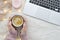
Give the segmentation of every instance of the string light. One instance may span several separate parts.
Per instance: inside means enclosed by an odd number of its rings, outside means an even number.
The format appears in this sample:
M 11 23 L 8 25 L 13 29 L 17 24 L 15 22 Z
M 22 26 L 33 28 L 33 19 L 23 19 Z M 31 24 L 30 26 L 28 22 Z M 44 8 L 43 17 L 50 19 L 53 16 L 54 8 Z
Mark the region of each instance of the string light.
M 1 15 L 0 21 L 8 20 L 4 17 L 7 13 L 11 13 L 12 11 L 11 8 L 12 7 L 11 4 L 9 4 L 10 1 L 9 0 L 4 0 L 2 1 L 3 7 L 2 8 L 0 8 L 0 10 L 1 12 L 0 12 L 0 15 Z M 1 6 L 2 6 L 2 5 Z M 1 9 L 2 9 L 2 10 Z M 2 15 L 1 14 L 2 14 Z
M 9 10 L 9 13 L 13 12 L 11 11 L 13 10 Z
M 21 12 L 21 10 L 18 10 L 18 12 Z
M 21 38 L 17 38 L 16 40 L 21 40 Z
M 7 4 L 9 2 L 5 0 L 4 3 L 5 4 Z
M 6 9 L 4 9 L 4 13 L 7 13 L 8 10 Z
M 7 18 L 3 18 L 3 22 L 5 20 L 9 20 Z

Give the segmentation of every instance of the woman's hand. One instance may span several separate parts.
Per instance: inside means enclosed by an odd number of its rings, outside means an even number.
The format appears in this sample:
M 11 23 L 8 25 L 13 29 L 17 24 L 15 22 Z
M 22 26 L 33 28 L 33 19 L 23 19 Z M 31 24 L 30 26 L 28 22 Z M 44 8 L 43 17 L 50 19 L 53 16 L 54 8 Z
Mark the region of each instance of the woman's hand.
M 11 24 L 11 21 L 9 21 L 8 25 L 9 33 L 5 39 L 6 40 L 16 40 L 17 35 L 17 31 L 15 30 Z M 21 40 L 27 40 L 26 29 L 26 22 L 25 20 L 23 26 L 20 36 L 21 34 Z

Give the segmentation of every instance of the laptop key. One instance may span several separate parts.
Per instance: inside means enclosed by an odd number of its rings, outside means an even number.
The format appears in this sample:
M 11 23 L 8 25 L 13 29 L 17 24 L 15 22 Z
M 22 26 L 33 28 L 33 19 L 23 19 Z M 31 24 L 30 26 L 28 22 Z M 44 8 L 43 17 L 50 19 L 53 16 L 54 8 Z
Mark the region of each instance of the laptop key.
M 30 3 L 40 6 L 41 6 L 48 9 L 55 11 L 60 13 L 60 0 L 30 0 Z

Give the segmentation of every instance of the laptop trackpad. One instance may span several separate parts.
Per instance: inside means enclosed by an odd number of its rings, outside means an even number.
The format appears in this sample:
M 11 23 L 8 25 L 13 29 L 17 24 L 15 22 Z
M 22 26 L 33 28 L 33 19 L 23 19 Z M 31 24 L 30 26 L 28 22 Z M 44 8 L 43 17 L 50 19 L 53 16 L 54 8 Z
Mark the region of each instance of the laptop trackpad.
M 39 8 L 36 13 L 36 17 L 43 20 L 47 21 L 54 24 L 60 25 L 60 18 L 59 20 L 60 14 L 54 11 L 48 9 L 42 8 L 44 7 L 39 7 Z
M 49 21 L 50 11 L 47 12 L 48 9 L 42 8 L 44 7 L 40 7 L 37 9 L 36 16 L 37 18 L 42 19 L 48 21 Z

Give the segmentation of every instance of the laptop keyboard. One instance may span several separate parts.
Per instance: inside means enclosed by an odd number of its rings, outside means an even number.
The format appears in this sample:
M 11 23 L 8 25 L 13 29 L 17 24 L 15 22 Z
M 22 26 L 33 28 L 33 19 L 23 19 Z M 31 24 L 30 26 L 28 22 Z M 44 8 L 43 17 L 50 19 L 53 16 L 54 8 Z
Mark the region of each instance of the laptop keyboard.
M 44 7 L 55 11 L 60 13 L 60 0 L 30 0 L 30 4 L 31 3 Z

